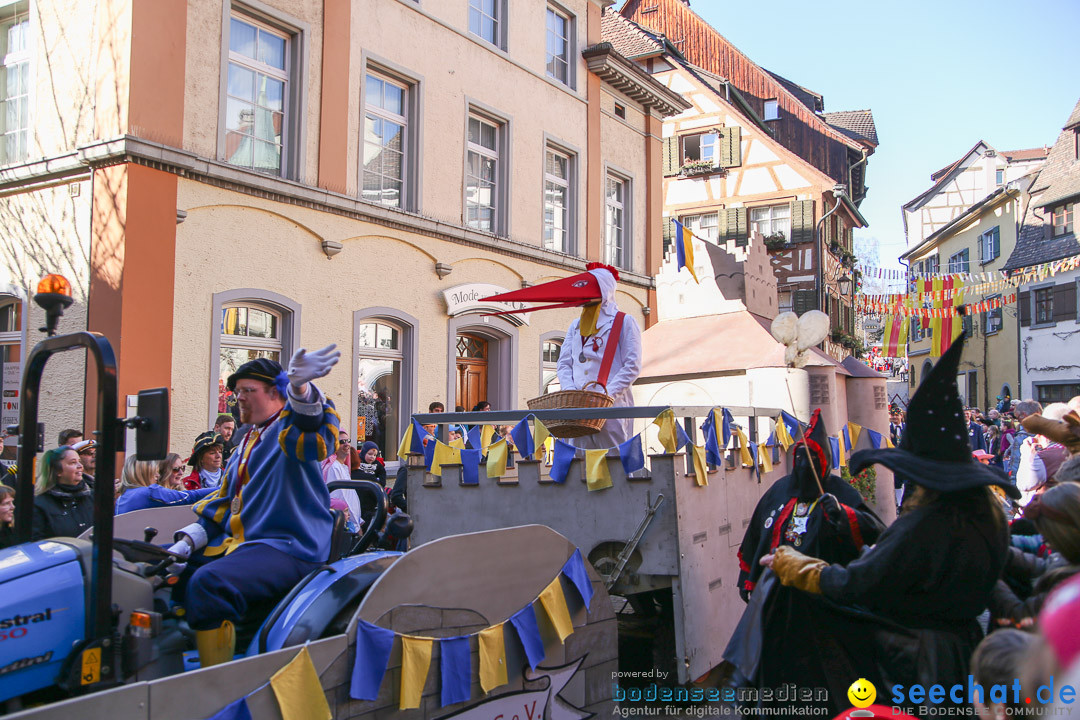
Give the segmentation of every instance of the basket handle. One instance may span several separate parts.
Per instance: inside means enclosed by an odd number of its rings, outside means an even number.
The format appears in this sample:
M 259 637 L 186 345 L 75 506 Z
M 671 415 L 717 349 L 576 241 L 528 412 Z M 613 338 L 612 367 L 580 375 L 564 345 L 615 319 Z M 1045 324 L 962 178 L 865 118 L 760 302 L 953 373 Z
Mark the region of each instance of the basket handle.
M 583 391 L 587 391 L 590 386 L 595 385 L 599 386 L 602 390 L 603 394 L 608 395 L 605 385 L 597 381 L 591 381 L 583 386 L 581 389 Z

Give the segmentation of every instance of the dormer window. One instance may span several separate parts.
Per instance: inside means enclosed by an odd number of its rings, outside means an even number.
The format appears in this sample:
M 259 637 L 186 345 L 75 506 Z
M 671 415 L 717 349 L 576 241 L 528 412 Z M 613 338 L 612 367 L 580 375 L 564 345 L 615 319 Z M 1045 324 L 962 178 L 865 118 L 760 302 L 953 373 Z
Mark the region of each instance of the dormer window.
M 763 118 L 766 121 L 778 120 L 780 116 L 778 99 L 768 99 L 764 101 Z
M 1056 206 L 1052 211 L 1052 236 L 1056 237 L 1072 233 L 1073 231 L 1073 219 L 1074 203 Z

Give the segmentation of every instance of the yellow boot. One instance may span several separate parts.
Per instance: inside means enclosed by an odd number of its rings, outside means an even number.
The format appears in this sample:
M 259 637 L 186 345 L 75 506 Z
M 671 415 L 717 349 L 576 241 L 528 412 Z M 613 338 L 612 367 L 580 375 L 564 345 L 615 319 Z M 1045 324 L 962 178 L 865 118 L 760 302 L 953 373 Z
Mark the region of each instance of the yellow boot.
M 233 660 L 235 649 L 235 636 L 233 624 L 229 621 L 224 621 L 220 627 L 210 630 L 196 631 L 196 645 L 199 655 L 200 663 L 203 668 Z

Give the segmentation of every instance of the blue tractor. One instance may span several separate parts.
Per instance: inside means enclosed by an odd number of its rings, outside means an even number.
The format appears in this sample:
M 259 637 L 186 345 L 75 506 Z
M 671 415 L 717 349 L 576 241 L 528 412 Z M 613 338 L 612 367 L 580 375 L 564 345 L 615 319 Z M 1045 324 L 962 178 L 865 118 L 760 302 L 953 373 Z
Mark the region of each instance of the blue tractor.
M 116 360 L 107 338 L 89 331 L 55 336 L 56 322 L 71 299 L 60 292 L 40 292 L 34 298 L 47 310 L 47 336 L 27 356 L 21 387 L 16 520 L 17 545 L 0 551 L 0 714 L 80 694 L 107 689 L 134 680 L 150 680 L 181 672 L 191 665 L 192 634 L 183 619 L 183 610 L 169 602 L 170 585 L 177 580 L 167 569 L 177 558 L 151 541 L 158 531 L 146 527 L 143 539 L 115 538 L 113 484 L 105 480 L 94 484 L 94 529 L 91 539 L 59 538 L 31 541 L 34 456 L 39 449 L 37 426 L 39 387 L 47 361 L 58 353 L 85 348 L 97 369 L 98 478 L 114 478 L 116 453 L 123 450 L 123 430 L 135 428 L 138 460 L 155 460 L 165 456 L 168 434 L 168 396 L 165 388 L 140 392 L 137 417 L 117 420 Z M 340 633 L 373 582 L 401 556 L 400 552 L 372 549 L 387 515 L 387 496 L 377 484 L 364 481 L 341 481 L 329 487 L 351 489 L 370 497 L 376 512 L 362 538 L 346 533 L 344 518 L 336 509 L 331 553 L 324 565 L 307 576 L 273 607 L 258 608 L 237 628 L 239 640 L 250 639 L 249 656 Z M 398 538 L 412 530 L 407 516 L 395 516 Z

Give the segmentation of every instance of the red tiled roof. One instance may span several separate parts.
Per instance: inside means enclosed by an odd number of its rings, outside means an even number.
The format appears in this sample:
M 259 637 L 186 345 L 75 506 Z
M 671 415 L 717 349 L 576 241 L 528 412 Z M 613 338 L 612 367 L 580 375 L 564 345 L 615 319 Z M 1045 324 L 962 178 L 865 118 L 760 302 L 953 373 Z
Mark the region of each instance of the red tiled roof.
M 1006 151 L 1000 151 L 1000 154 L 1005 157 L 1008 162 L 1018 162 L 1032 160 L 1040 160 L 1045 158 L 1049 154 L 1050 148 L 1047 146 L 1043 146 L 1045 147 Z
M 609 7 L 603 11 L 601 26 L 601 35 L 602 41 L 611 43 L 615 50 L 625 57 L 630 59 L 662 53 L 665 46 L 635 23 L 625 18 L 616 11 Z

